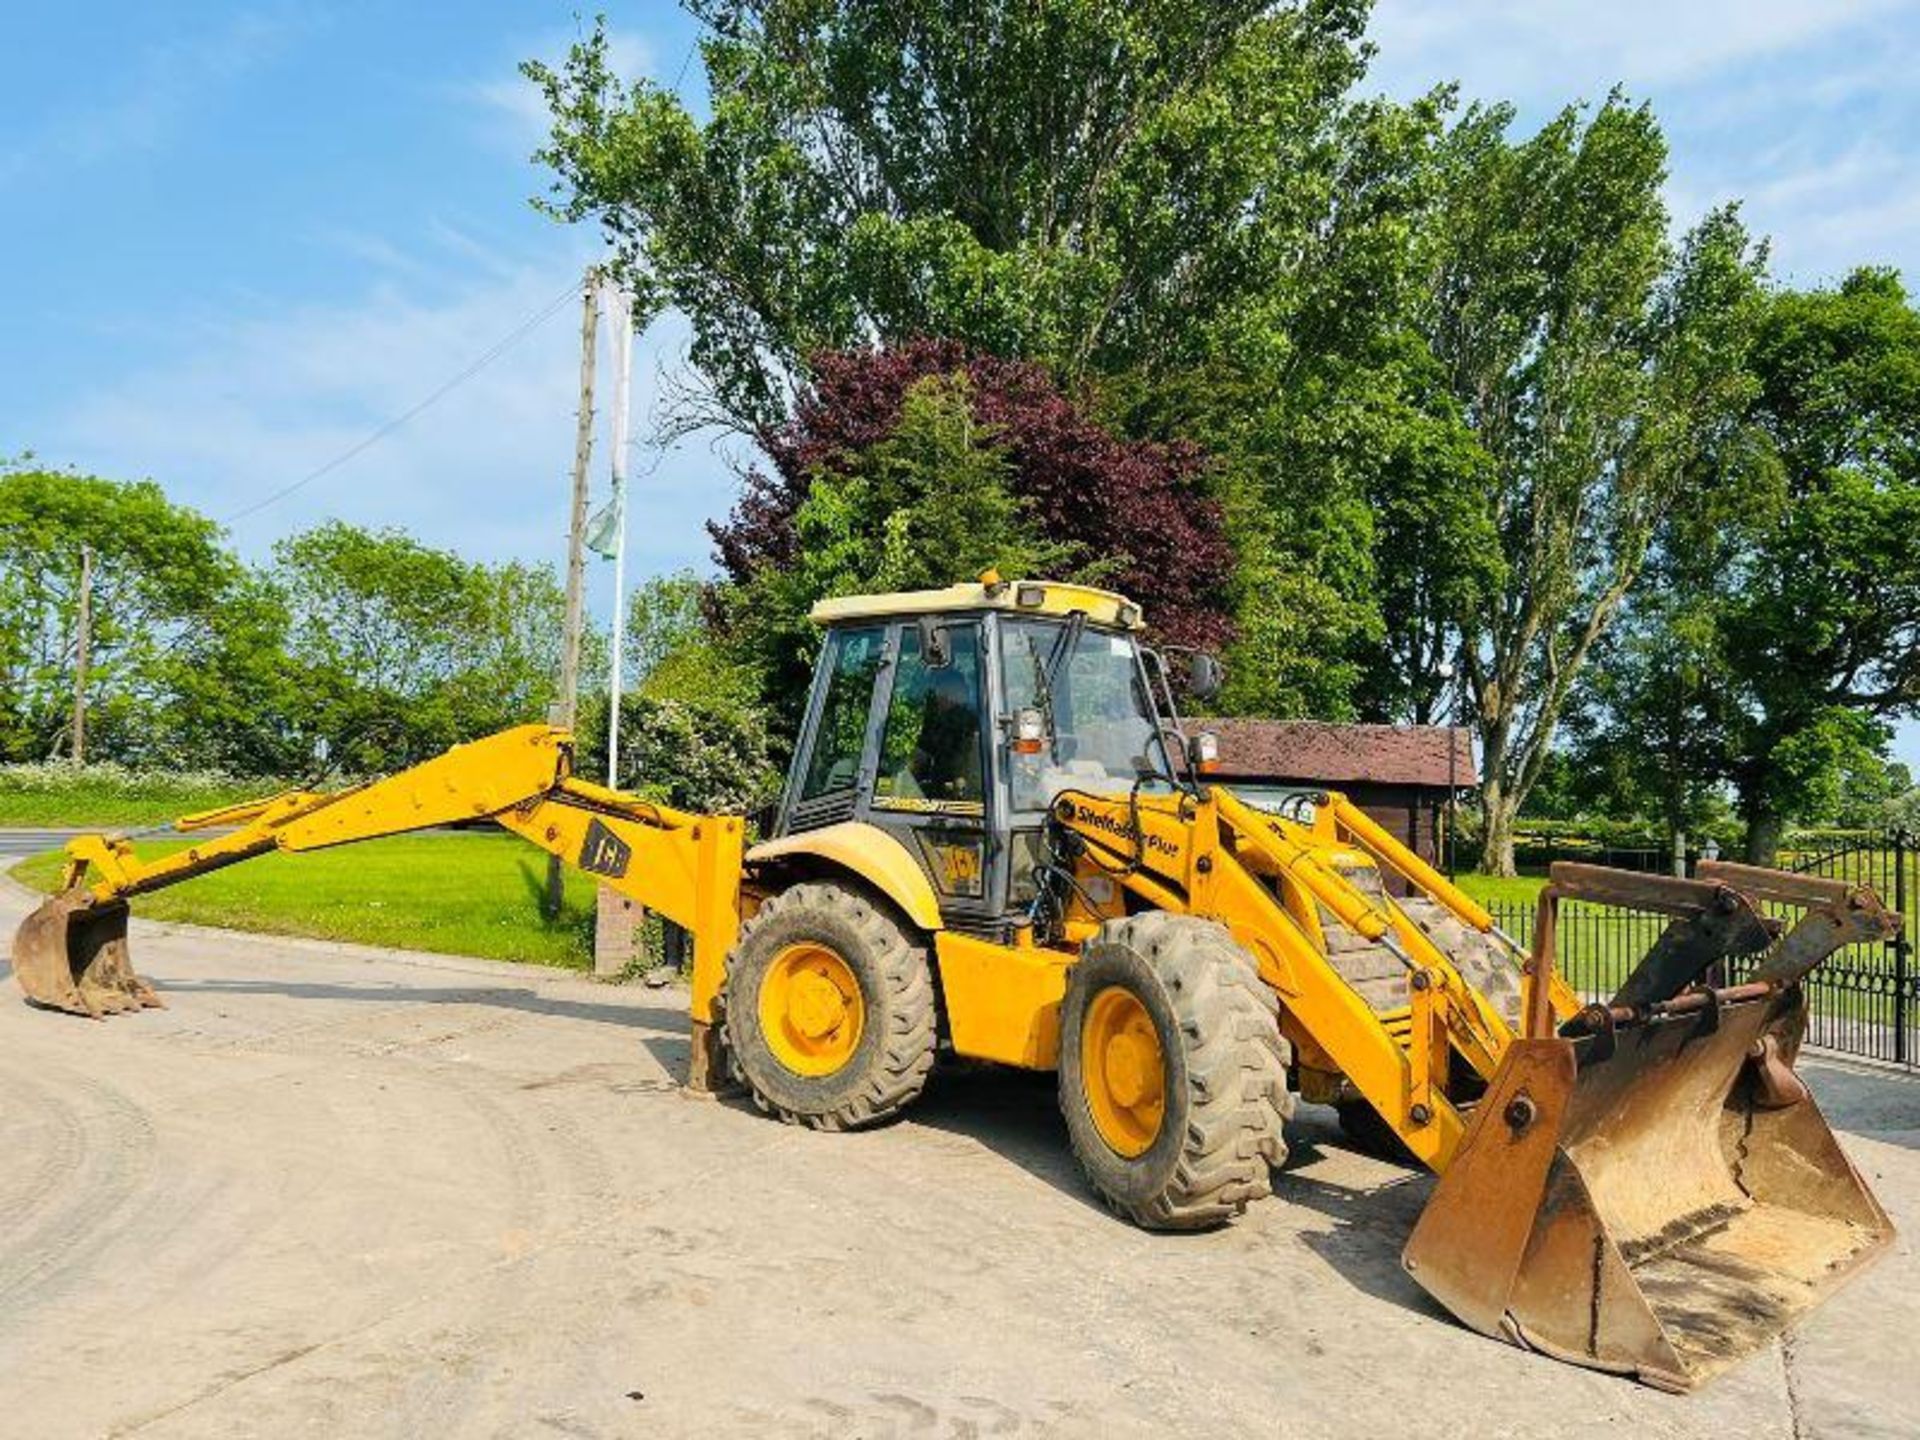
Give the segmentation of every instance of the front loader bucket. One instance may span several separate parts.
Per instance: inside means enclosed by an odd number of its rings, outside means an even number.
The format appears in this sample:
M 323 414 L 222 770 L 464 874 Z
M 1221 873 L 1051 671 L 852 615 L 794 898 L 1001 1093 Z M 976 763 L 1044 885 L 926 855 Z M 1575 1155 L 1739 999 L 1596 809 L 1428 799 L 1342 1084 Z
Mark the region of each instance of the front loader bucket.
M 1686 1390 L 1770 1341 L 1888 1244 L 1890 1221 L 1840 1148 L 1813 1100 L 1781 1061 L 1782 1038 L 1798 1035 L 1800 993 L 1759 984 L 1717 994 L 1701 990 L 1578 1038 L 1554 1036 L 1514 1041 L 1405 1249 L 1404 1264 L 1417 1281 L 1473 1329 L 1574 1363 L 1637 1377 L 1660 1388 Z
M 30 1002 L 95 1018 L 123 1011 L 165 1006 L 153 988 L 132 970 L 127 945 L 128 905 L 121 901 L 98 902 L 85 889 L 75 889 L 44 903 L 21 924 L 12 943 L 12 964 L 16 977 Z

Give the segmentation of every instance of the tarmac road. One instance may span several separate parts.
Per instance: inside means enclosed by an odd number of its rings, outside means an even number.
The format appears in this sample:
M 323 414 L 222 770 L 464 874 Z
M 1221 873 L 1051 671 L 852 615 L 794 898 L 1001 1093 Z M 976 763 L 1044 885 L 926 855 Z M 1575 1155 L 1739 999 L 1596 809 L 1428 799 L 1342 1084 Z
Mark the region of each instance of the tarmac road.
M 33 829 L 12 829 L 0 828 L 0 874 L 19 860 L 64 845 L 66 841 L 81 832 L 69 830 Z
M 171 1008 L 97 1023 L 27 1009 L 8 984 L 0 1001 L 0 1433 L 33 1437 L 895 1435 L 1595 1436 L 1790 1437 L 1912 1435 L 1920 1424 L 1920 1275 L 1909 1239 L 1920 1213 L 1920 1082 L 1820 1064 L 1807 1067 L 1846 1143 L 1904 1229 L 1893 1254 L 1777 1344 L 1688 1399 L 1568 1367 L 1472 1335 L 1447 1319 L 1400 1272 L 1397 1253 L 1429 1183 L 1341 1148 L 1328 1111 L 1303 1110 L 1277 1197 L 1214 1234 L 1154 1237 L 1126 1227 L 1095 1204 L 1074 1167 L 1045 1082 L 995 1072 L 945 1073 L 907 1121 L 873 1133 L 832 1137 L 782 1126 L 740 1105 L 687 1098 L 684 994 L 596 985 L 555 971 L 137 924 L 134 953 Z M 10 931 L 31 898 L 0 881 L 0 926 Z

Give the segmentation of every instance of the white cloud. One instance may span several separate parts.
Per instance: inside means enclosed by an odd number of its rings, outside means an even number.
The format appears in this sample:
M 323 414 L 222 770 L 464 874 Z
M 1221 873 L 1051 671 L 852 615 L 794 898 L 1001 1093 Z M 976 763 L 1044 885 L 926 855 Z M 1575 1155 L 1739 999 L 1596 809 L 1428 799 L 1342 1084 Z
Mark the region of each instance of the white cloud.
M 85 102 L 59 111 L 0 154 L 0 185 L 47 167 L 90 164 L 131 151 L 152 152 L 163 148 L 212 94 L 280 54 L 309 23 L 296 12 L 240 13 L 215 29 L 155 45 L 140 58 L 130 76 L 83 87 Z
M 531 317 L 560 302 L 550 315 L 492 362 L 405 425 L 325 477 L 232 527 L 242 553 L 261 558 L 275 538 L 330 517 L 407 529 L 425 541 L 475 556 L 562 559 L 577 396 L 579 314 L 574 288 L 584 255 L 561 263 L 519 264 L 497 255 L 489 268 L 465 264 L 465 282 L 428 282 L 436 258 L 361 235 L 350 243 L 383 263 L 381 277 L 351 302 L 207 317 L 186 355 L 134 370 L 82 396 L 50 425 L 40 448 L 46 457 L 111 475 L 152 475 L 177 500 L 223 520 L 336 457 L 426 397 Z M 640 576 L 685 565 L 705 568 L 709 548 L 701 523 L 730 505 L 735 484 L 725 459 L 699 437 L 658 456 L 644 444 L 670 369 L 682 363 L 686 327 L 670 318 L 657 324 L 636 348 L 634 430 L 641 443 L 634 462 L 630 572 Z M 596 491 L 604 491 L 609 455 L 604 430 L 610 362 L 601 355 L 601 423 L 594 465 Z
M 1639 85 L 1703 80 L 1735 64 L 1785 52 L 1868 20 L 1915 8 L 1912 0 L 1644 0 L 1614 0 L 1605 4 L 1542 3 L 1538 0 L 1378 0 L 1370 33 L 1381 49 L 1381 70 L 1396 82 L 1461 78 L 1474 94 L 1530 100 L 1544 95 L 1566 98 L 1621 79 Z
M 1712 205 L 1740 199 L 1749 226 L 1772 239 L 1775 275 L 1797 285 L 1828 282 L 1860 263 L 1893 264 L 1920 281 L 1920 95 L 1910 78 L 1920 71 L 1920 0 L 1689 0 L 1622 0 L 1610 5 L 1541 4 L 1517 0 L 1380 0 L 1372 31 L 1381 50 L 1368 84 L 1405 97 L 1423 92 L 1442 79 L 1459 79 L 1465 100 L 1513 100 L 1520 106 L 1523 130 L 1573 100 L 1597 100 L 1618 82 L 1636 99 L 1650 100 L 1671 144 L 1668 200 L 1677 226 L 1686 226 Z

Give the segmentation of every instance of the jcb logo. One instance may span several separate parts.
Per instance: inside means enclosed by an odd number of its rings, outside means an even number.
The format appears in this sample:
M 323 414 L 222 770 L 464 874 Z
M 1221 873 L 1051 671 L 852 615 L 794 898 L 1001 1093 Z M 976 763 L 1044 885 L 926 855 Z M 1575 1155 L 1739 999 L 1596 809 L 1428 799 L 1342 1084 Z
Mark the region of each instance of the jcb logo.
M 631 857 L 631 847 L 599 820 L 595 819 L 591 822 L 584 838 L 578 860 L 578 866 L 584 872 L 614 878 L 623 877 L 627 872 Z
M 929 872 L 944 894 L 977 899 L 983 893 L 984 847 L 980 841 L 945 841 L 931 838 L 922 832 L 917 838 Z
M 977 847 L 960 845 L 940 846 L 946 888 L 958 892 L 970 892 L 976 887 L 981 875 L 981 859 Z

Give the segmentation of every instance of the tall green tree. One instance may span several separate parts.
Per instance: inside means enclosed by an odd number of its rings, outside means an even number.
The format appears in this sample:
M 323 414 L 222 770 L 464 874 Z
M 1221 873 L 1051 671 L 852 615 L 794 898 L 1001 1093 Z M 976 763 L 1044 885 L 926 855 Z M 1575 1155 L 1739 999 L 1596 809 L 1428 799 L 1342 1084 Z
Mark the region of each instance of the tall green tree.
M 1045 360 L 1072 374 L 1192 363 L 1203 329 L 1298 265 L 1307 227 L 1324 218 L 1324 178 L 1334 163 L 1333 129 L 1364 66 L 1365 0 L 1230 0 L 1204 5 L 1132 0 L 685 0 L 699 24 L 712 113 L 702 124 L 666 89 L 645 80 L 623 89 L 609 68 L 603 30 L 577 45 L 562 67 L 523 66 L 544 93 L 555 123 L 543 157 L 557 175 L 549 208 L 567 220 L 597 222 L 614 241 L 644 307 L 675 306 L 693 324 L 692 362 L 707 383 L 711 417 L 756 434 L 787 414 L 793 384 L 814 352 L 929 335 L 956 339 L 989 353 Z
M 1450 98 L 1443 92 L 1407 107 L 1372 101 L 1348 106 L 1330 121 L 1311 165 L 1295 177 L 1295 214 L 1312 217 L 1283 241 L 1291 262 L 1261 267 L 1259 288 L 1196 330 L 1197 363 L 1129 374 L 1129 422 L 1147 434 L 1198 441 L 1209 456 L 1234 543 L 1233 611 L 1238 631 L 1221 705 L 1234 712 L 1335 717 L 1381 708 L 1383 688 L 1406 700 L 1407 684 L 1375 684 L 1392 664 L 1382 647 L 1407 635 L 1405 614 L 1387 611 L 1384 601 L 1451 585 L 1415 583 L 1406 561 L 1421 559 L 1424 575 L 1439 575 L 1447 550 L 1432 537 L 1424 548 L 1403 545 L 1409 508 L 1429 505 L 1424 495 L 1469 485 L 1477 469 L 1473 448 L 1415 324 L 1422 280 L 1413 241 L 1433 203 L 1434 157 Z M 1265 232 L 1278 243 L 1283 226 Z
M 1571 759 L 1583 798 L 1600 800 L 1603 812 L 1615 818 L 1641 817 L 1658 821 L 1676 860 L 1686 854 L 1690 837 L 1724 816 L 1729 746 L 1738 716 L 1710 594 L 1695 579 L 1692 558 L 1670 550 L 1655 560 L 1620 622 L 1598 647 L 1582 691 L 1583 713 L 1571 717 Z
M 1419 349 L 1408 320 L 1416 273 L 1408 257 L 1445 96 L 1408 106 L 1353 98 L 1365 68 L 1366 0 L 1237 0 L 1209 5 L 1083 0 L 694 0 L 713 109 L 703 124 L 656 85 L 619 86 L 597 32 L 557 70 L 528 65 L 552 111 L 553 214 L 602 225 L 647 305 L 677 307 L 692 320 L 699 385 L 684 420 L 731 425 L 767 442 L 807 389 L 815 356 L 939 337 L 988 355 L 1042 362 L 1070 388 L 1097 381 L 1121 437 L 1199 443 L 1211 458 L 1209 484 L 1229 515 L 1236 555 L 1225 584 L 1238 634 L 1225 704 L 1240 711 L 1346 713 L 1382 634 L 1370 500 L 1385 467 L 1445 449 L 1419 436 L 1432 411 L 1409 400 L 1401 365 Z
M 151 482 L 129 483 L 31 466 L 0 475 L 0 756 L 35 760 L 70 751 L 78 636 L 79 593 L 84 551 L 91 554 L 91 616 L 88 681 L 89 753 L 105 758 L 141 759 L 145 722 L 161 697 L 171 660 L 219 625 L 226 604 L 243 582 L 243 573 L 212 521 L 172 502 Z
M 289 652 L 300 679 L 301 724 L 312 739 L 326 741 L 337 763 L 361 772 L 386 770 L 417 762 L 456 742 L 508 725 L 544 719 L 555 688 L 564 597 L 551 568 L 514 563 L 487 566 L 427 546 L 398 531 L 373 532 L 331 521 L 276 544 L 273 576 L 291 616 Z
M 141 718 L 139 742 L 121 758 L 170 769 L 215 769 L 234 774 L 282 777 L 305 775 L 313 766 L 313 736 L 303 721 L 308 699 L 289 651 L 290 619 L 283 594 L 265 575 L 249 570 L 199 623 L 186 629 L 166 652 L 155 678 L 156 700 Z
M 1443 194 L 1428 237 L 1428 304 L 1421 323 L 1448 385 L 1493 467 L 1487 514 L 1498 540 L 1500 584 L 1460 631 L 1461 664 L 1482 748 L 1482 866 L 1493 873 L 1512 873 L 1512 823 L 1552 751 L 1555 734 L 1584 666 L 1638 580 L 1658 527 L 1721 453 L 1740 444 L 1754 384 L 1744 360 L 1759 306 L 1762 262 L 1732 209 L 1711 213 L 1675 248 L 1667 242 L 1668 216 L 1660 196 L 1667 150 L 1650 110 L 1615 95 L 1589 114 L 1570 107 L 1532 138 L 1514 141 L 1508 107 L 1469 110 L 1441 148 Z
M 759 677 L 732 652 L 710 623 L 723 602 L 718 587 L 687 569 L 648 579 L 629 596 L 625 659 L 631 692 L 659 702 L 676 701 L 697 712 L 729 715 L 728 726 L 741 719 L 751 720 L 764 732 L 766 721 L 760 714 Z
M 703 606 L 707 586 L 692 570 L 684 570 L 648 578 L 628 596 L 624 660 L 627 675 L 637 684 L 644 683 L 679 651 L 700 641 L 705 633 Z
M 1396 387 L 1377 407 L 1378 446 L 1365 483 L 1373 536 L 1368 562 L 1369 593 L 1382 620 L 1376 632 L 1361 636 L 1355 702 L 1363 720 L 1420 724 L 1458 724 L 1458 640 L 1490 607 L 1508 575 L 1496 520 L 1497 467 L 1466 424 L 1457 401 L 1438 383 L 1437 368 L 1423 349 L 1396 369 Z
M 1719 621 L 1728 673 L 1742 706 L 1730 767 L 1748 829 L 1748 853 L 1757 862 L 1772 859 L 1787 821 L 1837 807 L 1843 775 L 1865 769 L 1885 743 L 1890 720 L 1920 713 L 1920 384 L 1920 315 L 1892 271 L 1863 268 L 1832 289 L 1780 293 L 1770 300 L 1752 356 L 1758 388 L 1751 416 L 1766 438 L 1773 466 L 1772 504 L 1758 498 L 1723 535 L 1718 552 Z
M 994 429 L 976 420 L 965 375 L 927 377 L 908 389 L 893 432 L 815 477 L 793 518 L 794 552 L 790 565 L 764 567 L 728 595 L 731 644 L 764 677 L 763 692 L 772 702 L 780 734 L 793 733 L 818 643 L 818 632 L 806 617 L 819 599 L 852 594 L 941 587 L 996 566 L 1008 575 L 1074 574 L 1071 548 L 1047 539 L 1011 487 L 1012 465 Z

